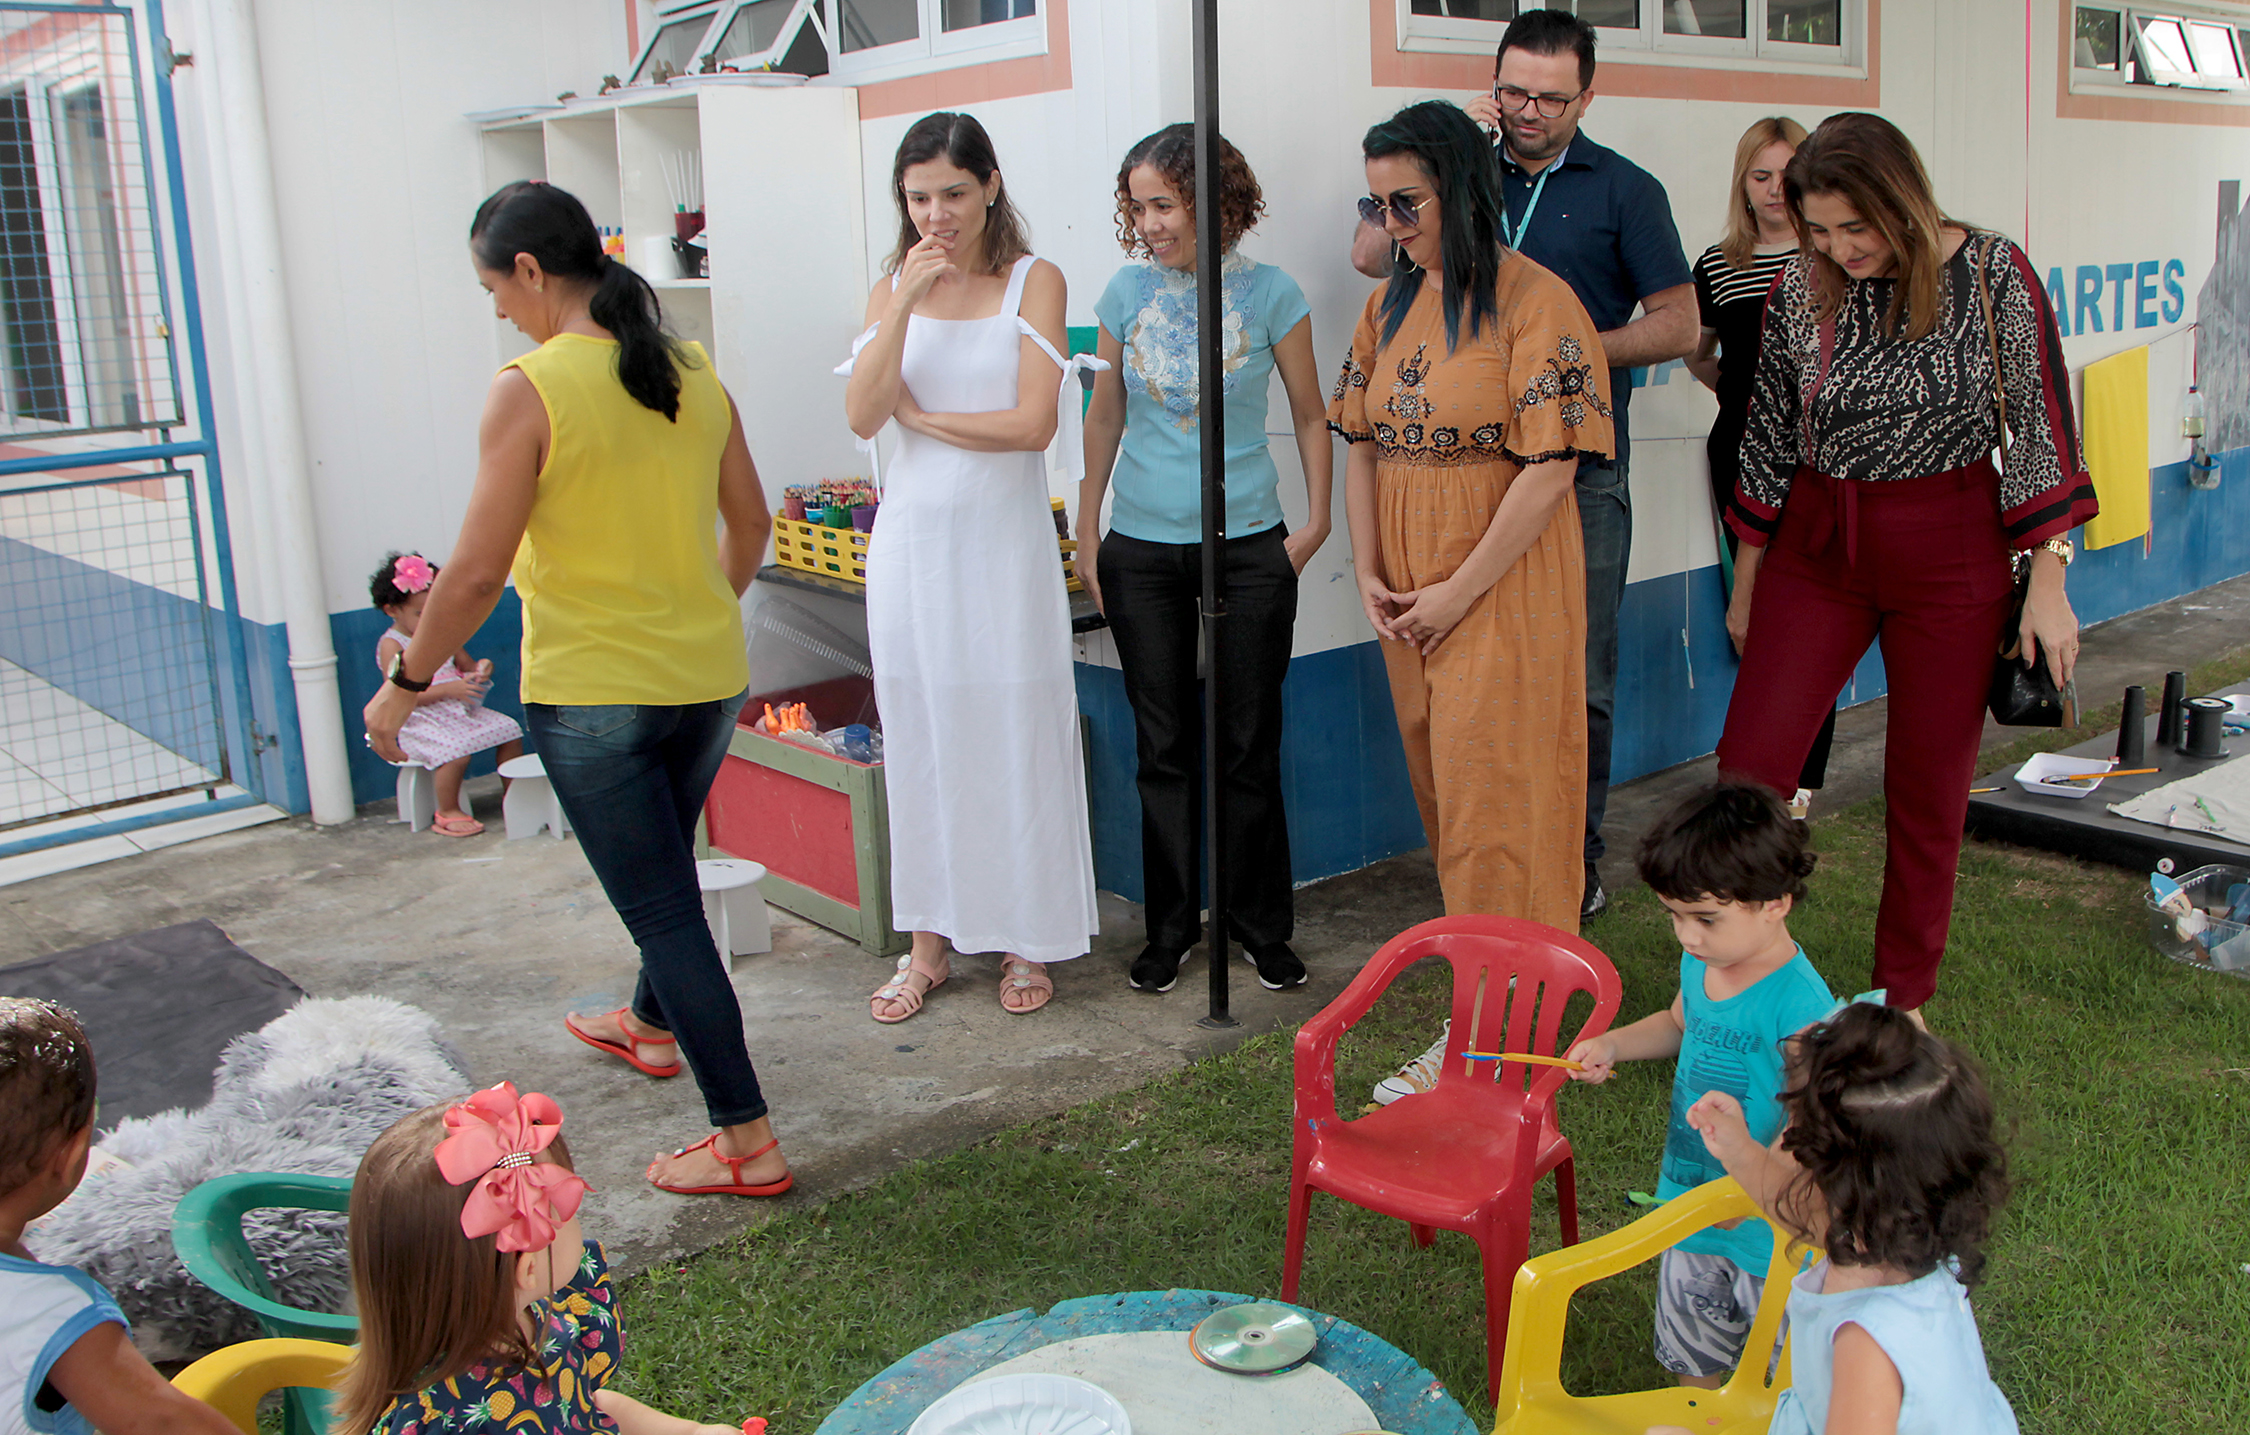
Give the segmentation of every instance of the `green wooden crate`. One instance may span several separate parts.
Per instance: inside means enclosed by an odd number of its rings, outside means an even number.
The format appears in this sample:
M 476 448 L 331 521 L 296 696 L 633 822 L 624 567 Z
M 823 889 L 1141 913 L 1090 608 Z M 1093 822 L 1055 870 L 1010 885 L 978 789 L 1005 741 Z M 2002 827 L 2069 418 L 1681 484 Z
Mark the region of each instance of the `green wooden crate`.
M 760 892 L 772 904 L 854 940 L 871 955 L 892 956 L 908 950 L 910 939 L 893 928 L 885 769 L 829 756 L 738 726 L 704 812 L 697 850 L 758 862 L 768 869 Z

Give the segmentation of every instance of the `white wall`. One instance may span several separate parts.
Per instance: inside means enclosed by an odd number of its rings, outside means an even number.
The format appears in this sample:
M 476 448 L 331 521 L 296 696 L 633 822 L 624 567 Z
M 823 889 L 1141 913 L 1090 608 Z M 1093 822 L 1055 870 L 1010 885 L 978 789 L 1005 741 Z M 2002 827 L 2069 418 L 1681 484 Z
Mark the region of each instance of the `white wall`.
M 491 307 L 470 272 L 465 236 L 482 191 L 478 133 L 464 113 L 593 89 L 625 61 L 624 8 L 614 0 L 329 0 L 316 5 L 262 0 L 256 14 L 309 460 L 313 467 L 325 582 L 331 612 L 365 606 L 365 578 L 388 548 L 418 548 L 442 557 L 456 536 L 474 470 L 476 421 L 496 359 Z M 223 447 L 236 495 L 257 490 L 238 466 L 245 451 L 233 402 L 239 361 L 229 342 L 216 260 L 229 226 L 213 205 L 203 155 L 208 98 L 193 67 L 176 72 Z M 268 526 L 254 506 L 237 502 L 238 569 L 246 617 L 278 621 Z M 183 5 L 170 20 L 180 49 L 197 45 Z

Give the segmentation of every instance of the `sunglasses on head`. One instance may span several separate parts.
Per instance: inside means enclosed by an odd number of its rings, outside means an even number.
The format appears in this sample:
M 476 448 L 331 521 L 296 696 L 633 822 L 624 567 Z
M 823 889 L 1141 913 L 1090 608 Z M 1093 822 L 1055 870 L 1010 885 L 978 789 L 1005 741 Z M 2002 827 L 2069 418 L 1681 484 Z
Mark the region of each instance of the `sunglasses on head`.
M 1433 194 L 1418 202 L 1410 202 L 1401 196 L 1395 195 L 1387 202 L 1377 196 L 1369 195 L 1360 197 L 1357 202 L 1357 211 L 1363 222 L 1380 227 L 1384 226 L 1386 213 L 1404 227 L 1420 227 L 1419 212 L 1437 197 Z

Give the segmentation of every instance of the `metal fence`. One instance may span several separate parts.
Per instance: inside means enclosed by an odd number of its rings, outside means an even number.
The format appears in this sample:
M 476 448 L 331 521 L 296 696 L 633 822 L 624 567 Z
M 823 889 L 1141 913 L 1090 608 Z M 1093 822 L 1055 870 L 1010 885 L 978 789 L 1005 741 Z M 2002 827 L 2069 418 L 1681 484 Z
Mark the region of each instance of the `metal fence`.
M 77 478 L 0 491 L 0 832 L 61 814 L 109 807 L 223 783 L 229 776 L 219 681 L 224 644 L 204 576 L 202 517 L 197 475 L 183 468 L 158 468 L 124 477 Z
M 166 70 L 153 63 L 146 36 L 162 31 L 154 4 L 26 3 L 0 5 L 0 849 L 30 824 L 220 785 L 230 779 L 229 724 L 247 727 L 247 694 L 234 619 L 207 399 L 198 384 L 183 388 L 182 353 L 196 354 L 193 287 Z M 189 343 L 175 341 L 175 287 Z

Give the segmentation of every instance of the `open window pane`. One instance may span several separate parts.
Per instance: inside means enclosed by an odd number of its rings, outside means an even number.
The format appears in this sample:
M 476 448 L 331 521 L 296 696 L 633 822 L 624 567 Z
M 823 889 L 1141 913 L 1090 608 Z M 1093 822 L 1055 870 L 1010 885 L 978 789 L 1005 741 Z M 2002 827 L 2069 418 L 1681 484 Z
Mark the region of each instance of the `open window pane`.
M 1525 10 L 1550 9 L 1576 14 L 1590 25 L 1603 28 L 1638 29 L 1640 0 L 1523 0 L 1410 0 L 1410 14 L 1457 19 L 1509 22 Z M 1726 0 L 1696 0 L 1696 3 L 1722 8 Z M 1734 7 L 1739 9 L 1743 0 L 1733 0 Z
M 1037 0 L 943 0 L 943 29 L 950 32 L 1034 16 L 1037 12 Z
M 838 17 L 838 50 L 847 53 L 918 39 L 920 35 L 919 0 L 835 0 Z
M 795 6 L 795 0 L 753 0 L 739 8 L 712 53 L 721 63 L 764 52 L 773 46 L 781 37 L 782 28 Z
M 2194 66 L 2182 24 L 2178 20 L 2162 18 L 2139 19 L 2139 40 L 2152 70 L 2172 72 L 2176 74 L 2193 74 Z
M 2221 80 L 2238 81 L 2243 78 L 2241 63 L 2235 52 L 2232 36 L 2227 26 L 2190 21 L 2187 26 L 2188 39 L 2196 71 L 2203 76 Z
M 2074 64 L 2075 68 L 2116 72 L 2120 67 L 2120 17 L 2118 11 L 2079 6 L 2075 12 Z
M 1743 39 L 1747 32 L 1747 0 L 1665 0 L 1663 7 L 1663 28 L 1667 34 Z
M 1769 41 L 1834 46 L 1842 45 L 1842 0 L 1768 0 L 1767 11 L 1766 37 Z
M 706 11 L 694 16 L 667 24 L 659 30 L 631 80 L 634 84 L 655 83 L 688 70 L 690 61 L 712 22 L 712 12 Z

